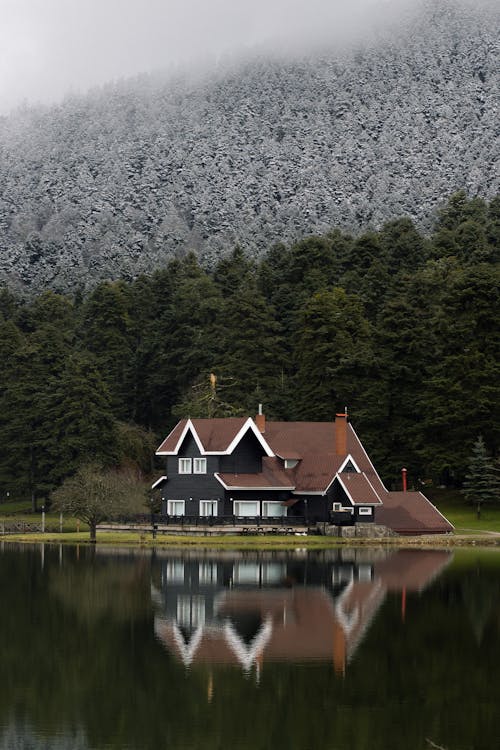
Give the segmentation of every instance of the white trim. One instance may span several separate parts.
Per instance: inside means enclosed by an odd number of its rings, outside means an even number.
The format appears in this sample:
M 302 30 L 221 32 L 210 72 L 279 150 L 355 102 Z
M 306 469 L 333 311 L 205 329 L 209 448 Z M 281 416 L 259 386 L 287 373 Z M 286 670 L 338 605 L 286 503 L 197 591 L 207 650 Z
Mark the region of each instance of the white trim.
M 283 505 L 281 501 L 263 500 L 261 507 L 262 508 L 261 513 L 262 517 L 270 518 L 274 518 L 285 517 L 287 516 L 288 507 Z M 279 506 L 279 509 L 284 512 L 279 513 L 278 515 L 274 514 L 269 515 L 269 508 L 267 508 L 267 512 L 265 512 L 265 507 L 270 506 Z
M 188 475 L 192 474 L 192 458 L 188 457 L 179 457 L 178 460 L 178 475 Z M 181 465 L 184 461 L 184 467 L 181 471 Z
M 372 470 L 374 475 L 376 476 L 385 492 L 388 491 L 381 479 L 373 464 L 365 450 L 351 423 L 348 424 L 352 432 L 354 437 L 359 445 L 368 463 Z
M 359 515 L 373 516 L 373 506 L 360 506 L 358 510 Z
M 258 485 L 250 486 L 243 486 L 227 485 L 222 479 L 219 472 L 215 472 L 214 476 L 226 490 L 243 491 L 270 491 L 274 490 L 279 491 L 279 490 L 290 491 L 294 490 L 296 488 L 293 486 L 262 486 Z
M 188 419 L 179 439 L 173 451 L 156 451 L 156 455 L 177 455 L 182 443 L 186 436 L 188 431 L 190 431 L 202 456 L 215 455 L 230 455 L 249 429 L 253 432 L 267 456 L 272 458 L 275 455 L 256 426 L 252 418 L 249 417 L 240 429 L 227 448 L 221 451 L 206 451 L 196 431 L 191 419 Z M 162 444 L 167 440 L 169 436 L 166 437 Z
M 167 515 L 172 516 L 184 516 L 185 514 L 185 502 L 187 501 L 180 499 L 167 499 Z M 170 508 L 172 503 L 182 503 L 183 505 L 183 510 L 181 514 L 175 513 L 175 514 L 170 512 Z
M 203 499 L 199 501 L 199 516 L 205 518 L 214 517 L 218 516 L 218 510 L 219 504 L 218 500 L 214 499 Z M 202 513 L 202 503 L 211 503 L 213 508 L 213 504 L 215 504 L 215 513 L 205 514 L 207 513 Z
M 260 510 L 261 506 L 260 501 L 256 500 L 234 500 L 233 505 L 233 514 L 237 517 L 260 517 Z M 245 514 L 240 512 L 236 513 L 235 506 L 238 506 L 238 510 L 241 504 L 249 505 L 250 504 L 255 505 L 257 509 L 256 513 L 249 514 Z
M 350 453 L 343 462 L 337 471 L 337 473 L 341 473 L 344 469 L 348 462 L 351 462 L 356 470 L 357 473 L 362 473 L 358 466 L 358 465 Z
M 198 475 L 207 475 L 207 461 L 206 457 L 193 457 L 192 465 L 193 469 L 192 473 Z M 203 466 L 203 469 L 197 468 L 197 462 Z
M 342 487 L 346 493 L 353 506 L 376 506 L 383 503 L 382 502 L 379 497 L 365 473 L 363 472 L 362 474 L 367 480 L 374 492 L 379 501 L 380 502 L 356 502 L 351 495 L 347 487 L 342 479 L 338 473 L 336 475 Z
M 379 500 L 381 504 L 383 504 L 383 500 L 375 489 L 372 483 L 369 478 L 364 471 L 363 473 L 368 482 L 372 488 L 376 496 Z
M 167 481 L 167 476 L 165 475 L 156 480 L 151 486 L 151 490 L 152 488 L 153 490 L 161 483 L 165 481 Z
M 436 511 L 454 530 L 455 527 L 439 510 L 421 491 L 418 491 L 418 495 L 419 493 Z
M 325 495 L 325 491 L 298 491 L 292 488 L 293 492 L 294 495 L 307 496 L 323 496 Z M 288 489 L 286 488 L 281 488 L 284 489 Z

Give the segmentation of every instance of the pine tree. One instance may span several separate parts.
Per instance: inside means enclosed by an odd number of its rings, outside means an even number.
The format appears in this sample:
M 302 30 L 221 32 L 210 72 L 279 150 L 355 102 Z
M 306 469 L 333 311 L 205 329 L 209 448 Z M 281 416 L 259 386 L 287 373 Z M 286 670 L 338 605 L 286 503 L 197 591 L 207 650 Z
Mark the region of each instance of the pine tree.
M 482 504 L 500 503 L 500 478 L 495 470 L 494 464 L 486 449 L 484 441 L 481 434 L 474 443 L 465 480 L 463 484 L 463 492 L 468 502 L 472 504 L 476 505 L 478 519 L 480 518 Z

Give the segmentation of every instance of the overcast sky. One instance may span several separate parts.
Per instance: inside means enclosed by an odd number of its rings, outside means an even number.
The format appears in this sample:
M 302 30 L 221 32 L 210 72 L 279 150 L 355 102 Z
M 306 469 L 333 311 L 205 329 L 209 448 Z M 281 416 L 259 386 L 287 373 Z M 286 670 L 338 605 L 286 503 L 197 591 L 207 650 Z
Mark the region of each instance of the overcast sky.
M 420 0 L 0 0 L 0 113 L 5 113 L 23 101 L 55 101 L 68 92 L 82 92 L 94 85 L 158 68 L 162 68 L 267 44 L 276 39 L 284 43 L 297 38 L 309 39 L 330 34 L 349 35 L 348 29 L 359 29 L 365 25 L 374 5 L 382 6 L 382 15 L 392 16 L 395 7 L 415 3 Z

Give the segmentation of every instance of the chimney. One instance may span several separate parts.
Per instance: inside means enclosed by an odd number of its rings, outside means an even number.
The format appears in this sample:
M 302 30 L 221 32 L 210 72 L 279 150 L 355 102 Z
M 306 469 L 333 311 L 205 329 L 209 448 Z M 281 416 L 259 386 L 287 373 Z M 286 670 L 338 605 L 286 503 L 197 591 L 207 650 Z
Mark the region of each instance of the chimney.
M 406 468 L 402 468 L 401 472 L 402 476 L 402 491 L 405 492 L 407 491 L 407 470 Z
M 347 413 L 347 408 L 344 413 L 337 413 L 335 417 L 335 451 L 336 455 L 347 456 L 347 420 L 348 415 Z
M 255 418 L 255 422 L 257 427 L 259 431 L 263 434 L 265 433 L 266 420 L 262 410 L 262 404 L 259 404 L 258 413 Z

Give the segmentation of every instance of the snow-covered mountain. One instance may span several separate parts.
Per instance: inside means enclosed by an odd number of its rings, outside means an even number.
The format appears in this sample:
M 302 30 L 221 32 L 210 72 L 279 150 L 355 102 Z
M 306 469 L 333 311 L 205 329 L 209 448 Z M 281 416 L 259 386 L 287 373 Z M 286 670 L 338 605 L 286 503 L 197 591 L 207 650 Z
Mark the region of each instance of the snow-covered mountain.
M 28 291 L 90 286 L 104 278 L 128 277 L 160 267 L 170 257 L 194 250 L 207 265 L 236 244 L 257 255 L 279 241 L 288 242 L 309 233 L 324 233 L 334 225 L 355 230 L 382 225 L 384 221 L 407 213 L 422 226 L 429 225 L 436 207 L 459 188 L 488 198 L 498 191 L 498 13 L 494 3 L 476 6 L 461 0 L 424 0 L 421 11 L 347 50 L 302 54 L 294 59 L 270 55 L 220 67 L 206 74 L 167 76 L 152 74 L 107 86 L 49 108 L 24 108 L 0 120 L 0 280 Z

